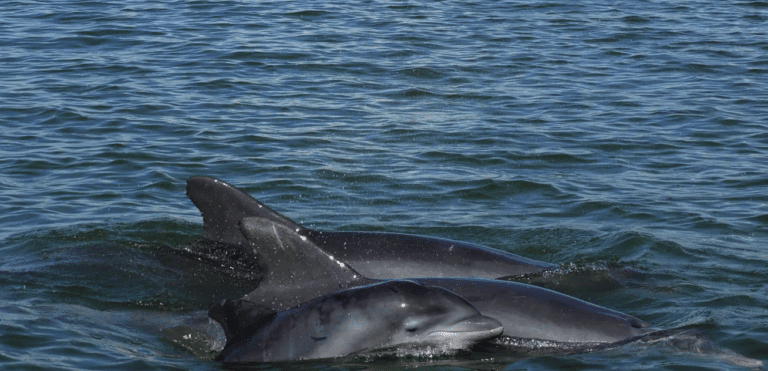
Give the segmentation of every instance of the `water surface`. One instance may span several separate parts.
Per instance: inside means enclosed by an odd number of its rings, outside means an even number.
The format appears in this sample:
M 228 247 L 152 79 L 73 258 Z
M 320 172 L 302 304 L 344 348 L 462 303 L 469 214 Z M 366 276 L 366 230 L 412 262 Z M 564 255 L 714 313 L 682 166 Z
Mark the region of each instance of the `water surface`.
M 317 229 L 404 232 L 470 241 L 600 276 L 607 268 L 630 273 L 616 286 L 577 287 L 573 295 L 635 316 L 663 328 L 689 326 L 708 335 L 716 345 L 765 361 L 768 347 L 768 252 L 768 40 L 768 3 L 763 1 L 475 2 L 323 2 L 173 1 L 8 1 L 0 12 L 0 209 L 0 324 L 0 362 L 8 369 L 219 369 L 203 350 L 175 342 L 179 334 L 158 334 L 157 323 L 181 323 L 187 314 L 204 311 L 212 298 L 237 294 L 253 278 L 183 253 L 201 234 L 202 217 L 184 195 L 185 180 L 192 175 L 215 176 L 240 187 L 296 221 Z M 474 359 L 470 354 L 438 359 L 340 360 L 283 365 L 278 368 L 432 366 L 438 368 L 579 369 L 667 369 L 736 368 L 720 361 L 650 346 L 579 355 Z

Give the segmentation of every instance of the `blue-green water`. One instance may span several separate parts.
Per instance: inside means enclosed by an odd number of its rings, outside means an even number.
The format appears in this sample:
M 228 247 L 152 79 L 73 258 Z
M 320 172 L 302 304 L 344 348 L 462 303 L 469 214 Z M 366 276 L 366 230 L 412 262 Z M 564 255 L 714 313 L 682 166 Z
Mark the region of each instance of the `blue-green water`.
M 316 229 L 405 232 L 476 242 L 597 276 L 606 268 L 635 273 L 616 286 L 579 287 L 573 295 L 634 315 L 661 328 L 689 326 L 708 335 L 716 345 L 765 361 L 768 355 L 768 1 L 689 1 L 343 2 L 160 1 L 9 1 L 0 10 L 0 369 L 220 369 L 203 349 L 190 349 L 177 334 L 162 333 L 158 328 L 205 309 L 211 298 L 234 295 L 249 284 L 247 276 L 227 274 L 212 262 L 182 253 L 200 237 L 202 220 L 183 192 L 189 175 L 215 176 L 240 187 L 287 216 Z M 402 368 L 417 365 L 456 369 L 723 369 L 737 366 L 660 347 L 631 347 L 582 355 L 477 359 L 467 355 L 429 360 L 328 361 L 282 365 L 278 368 Z

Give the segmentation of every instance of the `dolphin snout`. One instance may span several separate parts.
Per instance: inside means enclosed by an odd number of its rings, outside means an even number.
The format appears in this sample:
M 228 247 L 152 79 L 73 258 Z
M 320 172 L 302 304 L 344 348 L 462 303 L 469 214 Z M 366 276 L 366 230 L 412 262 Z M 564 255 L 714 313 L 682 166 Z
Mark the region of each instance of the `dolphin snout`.
M 497 320 L 493 318 L 480 315 L 476 315 L 468 318 L 463 319 L 449 326 L 446 326 L 436 331 L 431 332 L 428 336 L 432 337 L 441 338 L 445 340 L 457 340 L 463 343 L 473 343 L 478 341 L 495 337 L 503 334 L 503 325 Z
M 488 316 L 477 315 L 458 322 L 451 327 L 451 331 L 460 332 L 474 332 L 481 331 L 483 332 L 488 331 L 493 332 L 498 330 L 500 334 L 503 330 L 503 325 L 497 320 Z

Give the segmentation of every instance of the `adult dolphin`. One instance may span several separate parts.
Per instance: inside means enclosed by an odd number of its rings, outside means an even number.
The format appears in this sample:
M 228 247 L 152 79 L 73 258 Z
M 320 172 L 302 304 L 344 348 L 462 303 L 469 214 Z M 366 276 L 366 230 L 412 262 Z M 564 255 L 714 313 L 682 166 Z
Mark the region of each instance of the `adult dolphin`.
M 194 176 L 187 180 L 186 194 L 201 212 L 204 222 L 203 238 L 231 245 L 244 247 L 249 245 L 238 229 L 238 222 L 245 217 L 260 217 L 292 230 L 306 237 L 328 254 L 351 265 L 360 273 L 372 279 L 389 279 L 431 277 L 456 277 L 497 278 L 519 276 L 555 269 L 556 265 L 527 258 L 499 250 L 474 244 L 438 238 L 396 233 L 316 231 L 304 227 L 269 208 L 236 187 L 214 178 Z
M 503 329 L 497 320 L 482 315 L 466 300 L 447 290 L 436 287 L 428 287 L 412 281 L 392 280 L 335 292 L 278 313 L 269 308 L 242 300 L 225 300 L 210 309 L 209 316 L 221 324 L 228 341 L 217 359 L 226 362 L 264 362 L 335 357 L 385 348 L 407 346 L 417 349 L 436 349 L 440 352 L 466 348 L 479 341 L 499 336 Z
M 550 290 L 530 285 L 509 281 L 469 278 L 414 278 L 413 280 L 425 285 L 445 288 L 465 298 L 484 315 L 497 319 L 505 329 L 503 335 L 508 344 L 523 344 L 522 347 L 541 347 L 544 343 L 555 348 L 574 350 L 591 348 L 624 341 L 654 331 L 648 324 L 634 317 L 596 305 Z M 264 277 L 258 288 L 243 299 L 278 310 L 283 310 L 332 292 L 379 282 L 358 273 L 354 267 L 327 253 L 305 235 L 278 222 L 263 217 L 245 217 L 239 224 L 244 237 L 264 268 Z

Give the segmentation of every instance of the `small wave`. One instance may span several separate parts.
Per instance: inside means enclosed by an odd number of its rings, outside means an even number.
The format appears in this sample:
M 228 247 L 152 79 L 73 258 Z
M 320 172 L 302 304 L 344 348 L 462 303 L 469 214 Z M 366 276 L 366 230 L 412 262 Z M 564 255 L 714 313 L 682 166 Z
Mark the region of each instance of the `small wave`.
M 404 68 L 397 71 L 399 73 L 409 77 L 413 77 L 427 79 L 439 79 L 445 77 L 444 73 L 437 69 L 429 67 L 414 67 L 410 68 Z

